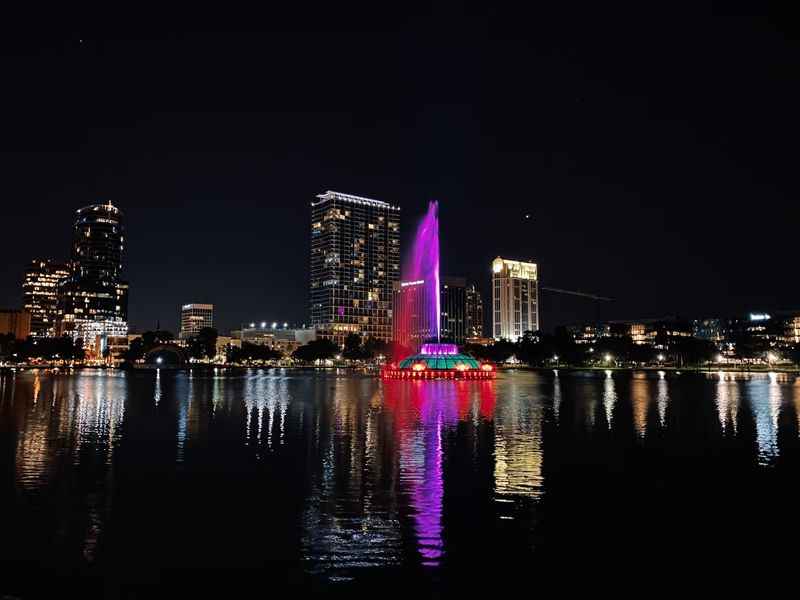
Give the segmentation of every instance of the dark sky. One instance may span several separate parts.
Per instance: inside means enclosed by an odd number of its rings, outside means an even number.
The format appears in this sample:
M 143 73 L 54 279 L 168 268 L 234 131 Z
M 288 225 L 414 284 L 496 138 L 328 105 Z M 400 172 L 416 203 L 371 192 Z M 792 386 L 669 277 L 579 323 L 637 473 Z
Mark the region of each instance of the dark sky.
M 460 4 L 406 5 L 391 14 L 380 2 L 344 9 L 339 2 L 266 12 L 159 13 L 89 14 L 5 15 L 0 46 L 0 224 L 0 306 L 19 306 L 23 266 L 34 257 L 67 258 L 74 209 L 109 198 L 127 214 L 131 323 L 135 328 L 176 327 L 181 302 L 213 302 L 223 331 L 249 320 L 306 321 L 309 200 L 328 189 L 386 200 L 403 206 L 404 247 L 428 200 L 440 200 L 443 273 L 475 278 L 489 297 L 489 261 L 497 255 L 538 260 L 543 284 L 616 297 L 601 309 L 603 318 L 712 314 L 800 307 L 797 262 L 800 119 L 800 40 L 791 14 L 731 14 L 697 1 L 688 9 L 642 3 L 609 13 L 607 3 L 558 3 L 562 12 L 547 12 L 532 2 L 526 12 Z M 596 316 L 591 302 L 545 294 L 542 317 L 545 327 Z

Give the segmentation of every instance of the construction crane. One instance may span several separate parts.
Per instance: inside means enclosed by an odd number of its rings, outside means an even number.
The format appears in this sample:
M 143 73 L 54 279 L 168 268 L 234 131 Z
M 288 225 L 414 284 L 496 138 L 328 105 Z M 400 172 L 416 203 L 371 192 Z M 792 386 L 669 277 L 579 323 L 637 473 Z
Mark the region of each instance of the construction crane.
M 613 301 L 613 298 L 605 297 L 587 293 L 577 291 L 565 290 L 557 288 L 545 287 L 539 288 L 544 291 L 577 296 L 600 301 Z
M 600 302 L 611 302 L 615 300 L 612 298 L 601 296 L 594 294 L 586 293 L 578 291 L 567 290 L 542 286 L 539 288 L 543 291 L 580 297 L 595 301 L 594 307 L 595 309 L 595 321 L 600 322 Z

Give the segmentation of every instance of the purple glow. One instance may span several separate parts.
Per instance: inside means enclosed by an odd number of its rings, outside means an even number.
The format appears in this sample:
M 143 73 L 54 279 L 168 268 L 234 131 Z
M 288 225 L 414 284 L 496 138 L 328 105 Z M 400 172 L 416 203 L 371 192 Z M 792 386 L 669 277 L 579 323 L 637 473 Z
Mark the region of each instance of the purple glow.
M 456 344 L 428 343 L 429 344 L 423 344 L 421 350 L 421 354 L 432 355 L 453 355 L 458 354 L 458 348 Z
M 428 211 L 419 224 L 408 261 L 402 277 L 403 281 L 423 281 L 424 291 L 428 301 L 425 303 L 428 313 L 425 318 L 430 329 L 430 336 L 440 340 L 440 323 L 439 262 L 440 258 L 439 243 L 438 202 L 430 201 Z

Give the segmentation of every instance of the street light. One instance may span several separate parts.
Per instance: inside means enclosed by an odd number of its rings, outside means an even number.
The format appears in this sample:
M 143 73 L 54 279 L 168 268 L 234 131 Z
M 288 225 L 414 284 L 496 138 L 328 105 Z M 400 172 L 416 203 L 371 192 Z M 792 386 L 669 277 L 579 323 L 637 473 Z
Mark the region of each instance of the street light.
M 657 357 L 657 359 L 659 362 L 663 362 L 665 357 L 664 356 L 663 354 L 659 354 Z

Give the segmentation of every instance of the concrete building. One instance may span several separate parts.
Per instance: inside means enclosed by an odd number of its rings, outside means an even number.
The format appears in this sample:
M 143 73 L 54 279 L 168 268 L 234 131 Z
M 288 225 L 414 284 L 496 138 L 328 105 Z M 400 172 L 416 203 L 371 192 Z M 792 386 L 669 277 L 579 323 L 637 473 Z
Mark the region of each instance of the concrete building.
M 399 281 L 400 261 L 399 208 L 382 201 L 330 191 L 317 195 L 317 200 L 311 203 L 310 308 L 312 327 L 316 328 L 320 336 L 341 345 L 349 334 L 356 333 L 362 336 L 388 342 L 392 336 L 392 303 L 393 285 Z
M 58 263 L 48 260 L 37 259 L 32 261 L 26 269 L 23 284 L 23 307 L 30 313 L 31 321 L 30 328 L 32 337 L 52 337 L 58 335 L 58 312 L 62 286 L 71 273 L 66 264 Z
M 206 328 L 213 328 L 213 318 L 214 304 L 191 303 L 183 305 L 181 309 L 180 339 L 185 340 L 198 334 L 201 329 Z
M 468 316 L 467 305 L 467 284 L 465 278 L 444 276 L 440 278 L 440 309 L 441 313 L 440 328 L 441 341 L 450 341 L 457 344 L 464 344 L 467 334 L 467 320 Z
M 493 336 L 495 340 L 505 339 L 516 342 L 527 331 L 536 331 L 540 330 L 538 291 L 538 269 L 535 263 L 512 260 L 497 257 L 492 263 L 492 308 Z
M 290 354 L 299 347 L 317 339 L 317 331 L 313 328 L 289 328 L 288 326 L 280 327 L 278 323 L 262 323 L 261 326 L 254 323 L 249 327 L 245 327 L 240 330 L 231 331 L 231 338 L 238 341 L 239 345 L 246 343 L 268 346 L 285 354 Z
M 24 340 L 31 334 L 31 315 L 27 310 L 11 309 L 0 309 L 0 335 L 14 334 L 15 339 Z

